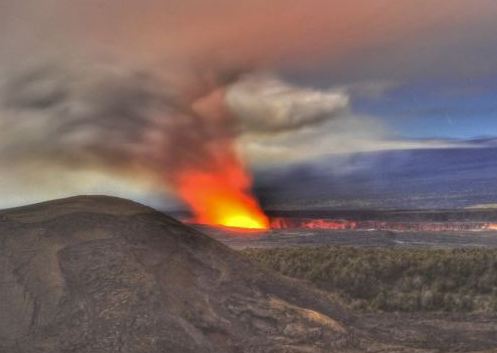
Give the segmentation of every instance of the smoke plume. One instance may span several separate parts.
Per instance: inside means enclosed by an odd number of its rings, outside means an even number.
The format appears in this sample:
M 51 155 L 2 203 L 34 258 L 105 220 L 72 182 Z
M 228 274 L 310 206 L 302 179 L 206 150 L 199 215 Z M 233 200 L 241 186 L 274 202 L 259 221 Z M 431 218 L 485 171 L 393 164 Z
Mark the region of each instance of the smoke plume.
M 10 187 L 24 178 L 24 185 L 59 188 L 64 169 L 67 173 L 95 171 L 158 185 L 175 185 L 185 170 L 219 170 L 222 163 L 243 164 L 238 152 L 238 137 L 249 134 L 278 135 L 325 123 L 349 112 L 349 95 L 346 91 L 303 88 L 262 72 L 293 68 L 303 70 L 325 60 L 336 63 L 362 47 L 392 42 L 438 23 L 446 23 L 445 16 L 459 11 L 465 2 L 457 0 L 433 10 L 429 1 L 353 1 L 349 4 L 326 0 L 268 2 L 260 0 L 248 2 L 183 0 L 166 2 L 153 0 L 131 2 L 111 1 L 22 1 L 0 1 L 0 189 L 8 196 Z M 406 12 L 412 21 L 404 22 Z M 366 26 L 373 28 L 365 32 L 360 29 Z

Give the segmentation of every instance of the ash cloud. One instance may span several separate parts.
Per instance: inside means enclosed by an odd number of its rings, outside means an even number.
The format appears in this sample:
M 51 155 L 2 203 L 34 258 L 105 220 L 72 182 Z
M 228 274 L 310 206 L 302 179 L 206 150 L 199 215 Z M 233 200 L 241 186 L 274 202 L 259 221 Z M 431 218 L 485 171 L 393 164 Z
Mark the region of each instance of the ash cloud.
M 199 98 L 177 97 L 174 89 L 168 90 L 170 84 L 148 74 L 115 71 L 111 68 L 94 68 L 89 76 L 68 70 L 59 69 L 43 68 L 31 69 L 21 75 L 6 80 L 2 86 L 2 144 L 0 158 L 15 165 L 32 160 L 42 160 L 46 163 L 57 163 L 78 168 L 92 167 L 124 170 L 134 168 L 157 173 L 178 168 L 184 164 L 206 164 L 209 153 L 207 146 L 212 142 L 231 137 L 232 133 L 229 123 L 221 125 L 219 121 L 207 121 L 212 118 L 208 115 L 200 116 L 192 107 Z
M 139 172 L 156 179 L 174 182 L 175 172 L 190 168 L 199 169 L 216 169 L 223 159 L 237 159 L 234 141 L 239 135 L 254 132 L 278 133 L 303 128 L 335 117 L 349 106 L 347 94 L 335 92 L 320 92 L 295 87 L 273 78 L 254 77 L 247 75 L 218 83 L 197 81 L 204 90 L 188 94 L 177 90 L 173 83 L 149 73 L 121 71 L 106 67 L 93 69 L 84 75 L 59 66 L 56 70 L 51 67 L 32 68 L 6 80 L 1 87 L 1 104 L 3 108 L 0 157 L 1 162 L 13 166 L 34 161 L 62 165 L 71 168 L 94 168 L 123 173 Z

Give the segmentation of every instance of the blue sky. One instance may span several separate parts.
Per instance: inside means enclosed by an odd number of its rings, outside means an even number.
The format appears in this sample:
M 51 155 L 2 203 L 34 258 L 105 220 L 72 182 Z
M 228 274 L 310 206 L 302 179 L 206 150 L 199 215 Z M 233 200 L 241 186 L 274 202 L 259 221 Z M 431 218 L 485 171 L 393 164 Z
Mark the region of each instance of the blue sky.
M 379 117 L 397 134 L 403 137 L 414 138 L 452 138 L 469 139 L 481 137 L 497 136 L 497 77 L 481 77 L 474 79 L 429 80 L 409 82 L 393 88 L 380 97 L 371 98 L 363 97 L 357 97 L 353 104 L 355 111 Z

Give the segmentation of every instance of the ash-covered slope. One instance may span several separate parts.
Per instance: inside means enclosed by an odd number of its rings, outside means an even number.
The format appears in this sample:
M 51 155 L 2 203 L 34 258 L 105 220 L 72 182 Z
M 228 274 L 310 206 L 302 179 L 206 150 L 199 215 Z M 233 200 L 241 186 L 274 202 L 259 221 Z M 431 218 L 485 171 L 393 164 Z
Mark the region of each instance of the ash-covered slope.
M 0 212 L 0 352 L 8 353 L 79 352 L 131 352 L 135 353 L 174 352 L 253 352 L 355 352 L 374 347 L 386 348 L 354 332 L 350 325 L 353 320 L 341 309 L 320 292 L 308 289 L 297 282 L 260 270 L 242 256 L 216 241 L 150 208 L 125 200 L 101 196 L 69 198 Z

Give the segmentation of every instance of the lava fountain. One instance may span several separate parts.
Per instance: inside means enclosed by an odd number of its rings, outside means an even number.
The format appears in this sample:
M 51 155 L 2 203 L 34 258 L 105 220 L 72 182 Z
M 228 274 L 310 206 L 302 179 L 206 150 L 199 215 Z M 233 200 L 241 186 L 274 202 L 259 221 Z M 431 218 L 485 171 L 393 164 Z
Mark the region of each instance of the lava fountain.
M 204 96 L 197 99 L 192 105 L 192 110 L 190 114 L 195 123 L 189 126 L 185 134 L 178 134 L 178 139 L 175 145 L 178 154 L 174 158 L 177 163 L 173 171 L 171 182 L 177 194 L 189 207 L 195 217 L 192 222 L 208 225 L 250 229 L 268 229 L 270 224 L 269 220 L 264 213 L 255 198 L 251 193 L 252 179 L 236 149 L 236 139 L 239 135 L 241 130 L 239 123 L 226 104 L 225 87 L 217 87 Z
M 219 168 L 208 170 L 187 170 L 180 173 L 177 179 L 177 190 L 184 201 L 189 205 L 195 216 L 195 223 L 236 228 L 257 229 L 269 229 L 269 220 L 260 207 L 257 201 L 250 192 L 252 182 L 251 178 L 240 162 L 235 160 L 224 164 Z

